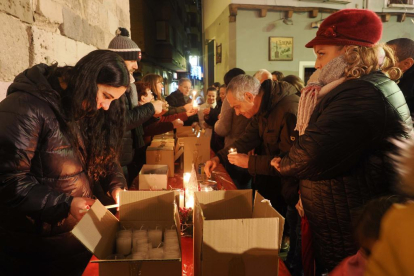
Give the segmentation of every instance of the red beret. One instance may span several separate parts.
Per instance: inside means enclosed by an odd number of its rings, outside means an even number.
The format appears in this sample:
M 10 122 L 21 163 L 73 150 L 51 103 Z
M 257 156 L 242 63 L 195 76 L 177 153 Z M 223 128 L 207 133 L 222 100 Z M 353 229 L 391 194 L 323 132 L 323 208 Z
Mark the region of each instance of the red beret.
M 317 32 L 316 37 L 305 45 L 307 48 L 311 48 L 316 45 L 353 45 L 371 47 L 375 45 L 381 38 L 382 34 L 382 23 L 380 18 L 373 12 L 369 10 L 357 9 L 345 9 L 334 13 L 325 19 L 324 19 Z

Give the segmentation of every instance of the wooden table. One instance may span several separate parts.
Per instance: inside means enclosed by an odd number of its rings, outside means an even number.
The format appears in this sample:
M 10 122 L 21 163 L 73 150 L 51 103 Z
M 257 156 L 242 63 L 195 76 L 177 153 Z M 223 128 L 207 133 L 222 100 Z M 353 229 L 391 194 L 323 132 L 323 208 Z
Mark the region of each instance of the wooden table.
M 193 257 L 193 237 L 181 237 L 182 253 L 182 262 L 183 276 L 194 276 Z M 214 176 L 217 183 L 218 189 L 227 190 L 233 190 L 237 189 L 227 172 L 221 164 L 215 169 Z M 181 170 L 176 170 L 175 176 L 168 179 L 168 186 L 174 189 L 183 188 L 183 174 Z M 82 276 L 99 276 L 99 263 L 89 263 L 84 272 Z M 289 272 L 281 259 L 279 259 L 279 276 L 290 276 Z M 98 259 L 94 256 L 91 259 L 91 261 Z

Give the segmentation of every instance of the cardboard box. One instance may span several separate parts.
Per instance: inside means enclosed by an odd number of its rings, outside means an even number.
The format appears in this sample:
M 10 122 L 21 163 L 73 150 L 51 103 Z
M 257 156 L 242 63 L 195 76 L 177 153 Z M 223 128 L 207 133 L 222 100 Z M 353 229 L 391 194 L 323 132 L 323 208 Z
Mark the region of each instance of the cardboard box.
M 152 141 L 149 147 L 173 147 L 175 146 L 175 142 L 174 139 L 166 139 L 162 140 L 156 139 L 158 140 L 152 140 Z
M 192 127 L 193 126 L 183 126 L 176 128 L 176 136 L 177 138 L 182 137 L 194 137 L 195 135 L 194 131 Z
M 152 138 L 155 139 L 162 139 L 160 140 L 167 139 L 174 139 L 174 132 L 172 131 L 168 132 L 162 134 L 156 135 Z
M 210 159 L 210 143 L 211 137 L 205 136 L 204 135 L 199 137 L 184 137 L 178 138 L 177 145 L 178 147 L 182 143 L 184 144 L 184 148 L 183 152 L 184 156 L 184 172 L 190 172 L 193 163 L 197 168 L 199 163 L 204 163 Z
M 167 189 L 168 175 L 168 165 L 150 165 L 144 164 L 139 174 L 139 190 L 158 190 Z
M 195 192 L 194 221 L 194 275 L 210 276 L 239 275 L 261 276 L 268 275 L 278 275 L 278 256 L 283 233 L 284 219 L 260 194 L 256 193 L 254 205 L 252 205 L 252 190 L 236 190 L 229 191 Z
M 153 165 L 168 165 L 168 176 L 170 177 L 174 177 L 174 147 L 161 146 L 159 147 L 151 147 L 151 146 L 147 148 L 146 153 L 146 164 Z
M 120 203 L 119 220 L 110 212 L 97 200 L 81 220 L 74 228 L 71 232 L 100 260 L 92 262 L 99 263 L 99 276 L 136 275 L 147 276 L 160 275 L 181 276 L 182 272 L 182 259 L 163 259 L 141 260 L 143 261 L 129 259 L 105 260 L 105 258 L 115 252 L 116 232 L 122 227 L 130 228 L 133 227 L 137 229 L 143 224 L 149 227 L 154 227 L 160 225 L 167 228 L 175 224 L 177 231 L 177 238 L 179 238 L 180 250 L 180 257 L 181 255 L 180 222 L 177 206 L 174 203 L 178 194 L 170 191 L 125 191 L 120 193 Z

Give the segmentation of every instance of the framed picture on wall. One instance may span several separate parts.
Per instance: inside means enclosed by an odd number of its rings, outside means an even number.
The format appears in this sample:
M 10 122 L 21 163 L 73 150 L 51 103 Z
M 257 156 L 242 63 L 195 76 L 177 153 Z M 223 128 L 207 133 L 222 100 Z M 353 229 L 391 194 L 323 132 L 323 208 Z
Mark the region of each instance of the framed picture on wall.
M 222 61 L 222 44 L 217 44 L 216 47 L 216 64 L 221 63 Z
M 272 61 L 289 61 L 293 60 L 293 37 L 269 37 L 269 60 Z

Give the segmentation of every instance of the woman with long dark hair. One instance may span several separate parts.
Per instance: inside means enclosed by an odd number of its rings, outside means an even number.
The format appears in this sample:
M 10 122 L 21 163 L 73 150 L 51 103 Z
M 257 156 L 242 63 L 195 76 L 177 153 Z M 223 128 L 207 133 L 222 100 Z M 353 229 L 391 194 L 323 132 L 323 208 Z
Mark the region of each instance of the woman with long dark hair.
M 6 275 L 81 275 L 91 256 L 86 249 L 70 232 L 74 226 L 82 217 L 85 209 L 94 203 L 93 194 L 94 186 L 99 187 L 116 199 L 120 190 L 124 188 L 126 183 L 117 160 L 117 156 L 124 129 L 124 104 L 118 100 L 129 86 L 129 74 L 123 60 L 114 52 L 103 50 L 96 50 L 85 56 L 73 67 L 69 66 L 61 67 L 40 64 L 26 70 L 17 76 L 9 88 L 7 96 L 0 104 L 0 202 L 0 271 Z

